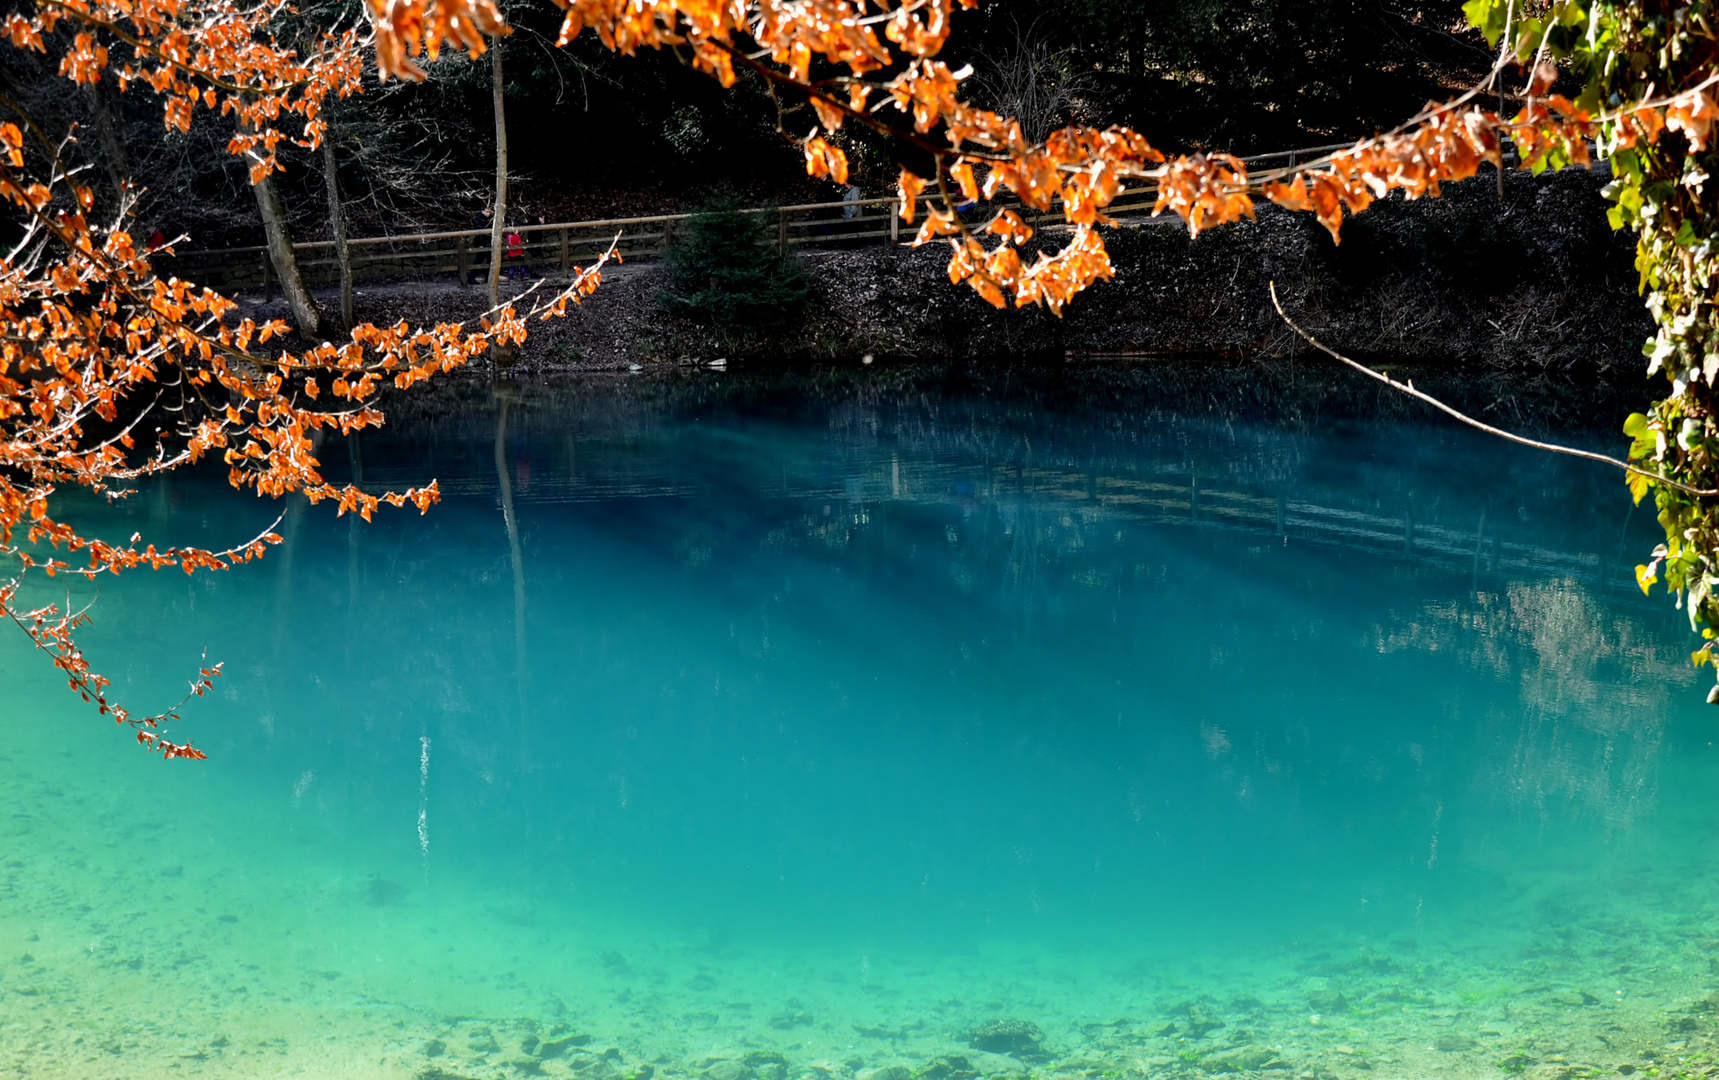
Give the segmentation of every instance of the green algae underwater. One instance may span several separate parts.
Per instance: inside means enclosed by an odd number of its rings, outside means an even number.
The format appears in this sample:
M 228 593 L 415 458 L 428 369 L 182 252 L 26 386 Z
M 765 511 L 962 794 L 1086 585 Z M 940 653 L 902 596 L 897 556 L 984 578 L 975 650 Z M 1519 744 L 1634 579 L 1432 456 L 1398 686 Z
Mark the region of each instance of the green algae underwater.
M 1146 365 L 969 381 L 885 371 L 837 380 L 734 374 L 468 390 L 448 408 L 396 409 L 391 427 L 353 447 L 323 446 L 331 479 L 350 469 L 372 490 L 439 478 L 446 498 L 427 515 L 388 513 L 367 527 L 296 506 L 268 560 L 225 575 L 133 574 L 103 586 L 85 648 L 133 707 L 175 701 L 207 650 L 228 672 L 179 726 L 212 760 L 161 763 L 71 697 L 19 634 L 0 641 L 0 1077 L 325 1077 L 634 1080 L 1138 1080 L 1236 1074 L 1299 1078 L 1709 1076 L 1719 985 L 1718 755 L 1683 616 L 1630 580 L 1656 526 L 1604 468 L 1515 448 L 1411 413 L 1369 418 L 1265 409 L 1246 394 L 1167 393 Z M 276 512 L 206 476 L 179 476 L 128 500 L 115 527 L 170 541 L 246 538 Z

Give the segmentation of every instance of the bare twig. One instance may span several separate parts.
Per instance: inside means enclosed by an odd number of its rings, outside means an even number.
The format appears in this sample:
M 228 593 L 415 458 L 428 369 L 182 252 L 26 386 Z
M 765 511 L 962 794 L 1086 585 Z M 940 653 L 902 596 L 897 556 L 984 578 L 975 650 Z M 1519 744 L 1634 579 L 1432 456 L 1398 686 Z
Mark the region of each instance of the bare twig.
M 1270 282 L 1269 288 L 1274 308 L 1292 330 L 1313 347 L 1366 376 L 1428 404 L 1471 427 L 1514 443 L 1545 451 L 1591 460 L 1616 467 L 1695 497 L 1719 497 L 1719 489 L 1701 489 L 1687 485 L 1655 472 L 1641 468 L 1622 460 L 1594 452 L 1528 438 L 1493 426 L 1463 413 L 1413 386 L 1411 381 L 1399 382 L 1382 373 L 1340 354 L 1303 329 L 1284 311 L 1275 289 L 1275 282 Z

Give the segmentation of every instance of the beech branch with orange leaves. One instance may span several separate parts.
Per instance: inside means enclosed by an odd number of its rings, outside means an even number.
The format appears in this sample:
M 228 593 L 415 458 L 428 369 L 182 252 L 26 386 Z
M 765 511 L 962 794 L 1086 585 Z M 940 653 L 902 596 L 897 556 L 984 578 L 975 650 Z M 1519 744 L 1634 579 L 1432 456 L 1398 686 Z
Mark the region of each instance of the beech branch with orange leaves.
M 281 539 L 272 525 L 245 543 L 225 550 L 154 546 L 136 534 L 120 543 L 81 531 L 55 511 L 62 491 L 79 487 L 112 500 L 128 497 L 138 482 L 219 455 L 234 487 L 274 498 L 293 492 L 369 519 L 381 504 L 426 510 L 440 497 L 436 483 L 378 494 L 323 479 L 312 436 L 325 428 L 349 434 L 384 423 L 375 398 L 384 385 L 403 390 L 526 337 L 528 320 L 560 316 L 599 286 L 610 251 L 554 291 L 540 282 L 483 316 L 475 330 L 454 322 L 427 327 L 358 325 L 345 340 L 265 353 L 290 327 L 237 317 L 237 304 L 214 290 L 157 274 L 127 229 L 128 205 L 110 223 L 92 221 L 93 196 L 61 151 L 15 102 L 0 100 L 17 118 L 0 122 L 0 202 L 11 208 L 20 236 L 0 264 L 0 554 L 18 569 L 0 584 L 0 611 L 51 656 L 73 691 L 167 758 L 202 758 L 204 753 L 162 731 L 180 706 L 145 716 L 110 699 L 110 682 L 92 667 L 75 639 L 90 615 L 69 602 L 29 605 L 20 599 L 32 576 L 96 580 L 136 568 L 223 571 L 256 559 Z M 253 179 L 274 169 L 282 117 L 297 116 L 304 126 L 295 141 L 314 146 L 322 138 L 321 105 L 328 97 L 359 91 L 365 42 L 353 31 L 324 35 L 313 54 L 302 57 L 274 41 L 269 25 L 288 8 L 276 1 L 245 9 L 224 0 L 40 0 L 0 21 L 0 32 L 15 47 L 40 51 L 61 47 L 60 74 L 77 83 L 107 78 L 162 98 L 166 128 L 185 131 L 200 106 L 233 120 L 229 152 L 248 159 Z M 185 700 L 205 692 L 222 667 L 203 665 Z M 111 58 L 109 48 L 131 50 L 124 63 Z
M 1156 193 L 1154 213 L 1176 212 L 1192 234 L 1254 215 L 1255 197 L 1315 216 L 1339 243 L 1344 218 L 1396 192 L 1409 199 L 1439 195 L 1441 184 L 1472 178 L 1485 163 L 1503 171 L 1506 143 L 1514 143 L 1520 167 L 1534 171 L 1589 163 L 1591 141 L 1613 166 L 1611 225 L 1636 228 L 1643 286 L 1661 331 L 1647 349 L 1650 373 L 1664 372 L 1672 390 L 1649 414 L 1629 417 L 1630 459 L 1659 465 L 1625 472 L 1637 501 L 1655 489 L 1667 540 L 1637 575 L 1645 590 L 1661 571 L 1707 642 L 1696 660 L 1719 662 L 1719 507 L 1708 500 L 1719 487 L 1719 346 L 1719 214 L 1703 187 L 1719 170 L 1711 139 L 1719 80 L 1719 35 L 1705 4 L 1665 9 L 1633 0 L 1467 0 L 1464 13 L 1499 51 L 1489 79 L 1448 103 L 1432 104 L 1402 126 L 1312 162 L 1250 176 L 1241 160 L 1225 153 L 1168 158 L 1133 129 L 1071 126 L 1030 144 L 1017 120 L 966 104 L 958 94 L 965 75 L 936 58 L 949 36 L 954 0 L 559 0 L 565 11 L 562 44 L 589 29 L 614 52 L 673 48 L 727 87 L 739 67 L 804 94 L 819 122 L 799 138 L 809 175 L 846 182 L 847 156 L 832 140 L 851 120 L 890 132 L 933 156 L 932 178 L 902 171 L 900 217 L 911 224 L 929 182 L 936 194 L 914 243 L 948 242 L 950 281 L 967 284 L 994 306 L 1039 304 L 1058 314 L 1081 290 L 1114 274 L 1098 227 L 1113 224 L 1104 209 L 1131 184 Z M 492 0 L 369 0 L 383 75 L 414 76 L 410 59 L 452 37 L 471 50 L 483 45 L 475 29 L 500 20 Z M 1039 212 L 1061 205 L 1068 231 L 1050 246 L 1007 204 L 976 227 L 961 217 L 962 206 L 1002 199 Z M 1483 88 L 1497 88 L 1512 63 L 1528 70 L 1521 109 L 1509 118 L 1474 104 Z M 1584 84 L 1575 98 L 1552 92 L 1562 70 Z M 901 121 L 879 119 L 892 108 Z
M 1225 153 L 1169 158 L 1128 128 L 1065 127 L 1040 143 L 1029 143 L 1017 120 L 977 108 L 960 99 L 966 74 L 939 60 L 956 4 L 971 8 L 976 0 L 561 0 L 563 44 L 589 29 L 612 51 L 673 48 L 726 86 L 744 70 L 805 95 L 818 124 L 797 139 L 809 174 L 844 182 L 846 153 L 835 143 L 845 123 L 858 122 L 912 143 L 935 162 L 929 179 L 904 171 L 899 215 L 911 224 L 928 185 L 933 201 L 914 242 L 950 245 L 949 276 L 997 306 L 1038 304 L 1060 313 L 1083 290 L 1113 273 L 1099 227 L 1114 224 L 1104 211 L 1131 184 L 1156 192 L 1155 213 L 1178 213 L 1192 234 L 1254 214 L 1255 197 L 1312 213 L 1339 239 L 1344 216 L 1398 191 L 1407 199 L 1438 195 L 1440 185 L 1501 165 L 1507 139 L 1530 170 L 1588 161 L 1590 139 L 1608 156 L 1636 161 L 1658 154 L 1668 132 L 1690 154 L 1708 154 L 1719 70 L 1714 51 L 1691 52 L 1693 58 L 1655 84 L 1610 97 L 1550 93 L 1556 70 L 1542 60 L 1576 55 L 1579 27 L 1600 18 L 1633 18 L 1623 5 L 1556 0 L 1532 20 L 1513 16 L 1514 5 L 1470 0 L 1475 20 L 1501 41 L 1498 77 L 1506 61 L 1534 59 L 1522 109 L 1508 119 L 1473 104 L 1479 90 L 1428 108 L 1402 127 L 1292 169 L 1249 175 L 1243 162 Z M 19 560 L 21 576 L 0 587 L 0 609 L 51 651 L 73 688 L 118 717 L 71 636 L 86 614 L 52 604 L 30 610 L 16 608 L 23 573 L 95 576 L 143 566 L 223 570 L 258 556 L 279 538 L 271 532 L 224 552 L 123 545 L 83 536 L 51 510 L 60 487 L 75 486 L 122 498 L 117 486 L 220 454 L 236 487 L 275 497 L 294 491 L 367 517 L 382 503 L 427 508 L 439 495 L 434 484 L 378 495 L 327 483 L 320 474 L 311 435 L 329 427 L 349 433 L 383 422 L 373 399 L 383 385 L 405 388 L 523 339 L 527 317 L 553 317 L 600 282 L 602 261 L 523 315 L 511 303 L 489 313 L 476 331 L 451 323 L 428 328 L 360 326 L 343 342 L 261 355 L 258 349 L 290 328 L 233 320 L 235 306 L 213 290 L 159 277 L 123 227 L 87 220 L 93 199 L 51 151 L 34 180 L 22 129 L 0 122 L 0 198 L 22 215 L 24 238 L 0 268 L 0 554 Z M 365 0 L 372 33 L 327 33 L 302 57 L 274 40 L 272 22 L 286 9 L 279 0 L 241 9 L 229 0 L 37 0 L 0 20 L 4 35 L 17 48 L 61 51 L 61 75 L 81 84 L 111 76 L 162 98 L 166 127 L 185 131 L 199 107 L 234 123 L 229 150 L 248 159 L 254 181 L 277 167 L 278 123 L 295 116 L 302 129 L 293 141 L 315 146 L 324 134 L 319 112 L 327 98 L 361 91 L 366 47 L 383 77 L 422 78 L 418 58 L 435 57 L 445 42 L 475 56 L 508 28 L 493 0 Z M 1718 485 L 1704 451 L 1668 449 L 1671 417 L 1644 418 L 1632 458 L 1653 452 L 1668 468 L 1633 470 L 1645 490 L 1711 517 L 1703 501 Z M 1664 555 L 1680 582 L 1719 581 L 1719 519 L 1702 535 L 1702 556 L 1690 563 L 1686 548 Z M 1015 208 L 1046 212 L 1059 204 L 1069 224 L 1053 249 Z M 1703 404 L 1681 412 L 1675 448 L 1690 446 L 1690 421 L 1709 431 L 1714 410 Z M 201 756 L 144 725 L 144 744 L 169 756 Z M 1697 205 L 1706 173 L 1695 168 L 1672 189 L 1689 188 Z M 969 224 L 962 205 L 996 204 L 983 224 Z M 1712 309 L 1708 293 L 1677 308 L 1699 314 Z M 89 565 L 75 568 L 51 551 L 86 554 Z M 1719 379 L 1719 350 L 1706 362 L 1705 383 Z M 108 48 L 130 49 L 130 59 L 115 64 Z M 1678 359 L 1680 388 L 1692 369 Z
M 1028 144 L 1017 121 L 962 102 L 959 87 L 966 75 L 936 58 L 949 36 L 954 6 L 974 7 L 973 0 L 558 0 L 565 10 L 562 44 L 590 29 L 608 48 L 627 55 L 644 48 L 675 48 L 726 86 L 743 70 L 804 94 L 819 123 L 799 139 L 809 174 L 846 183 L 847 156 L 832 140 L 847 122 L 857 122 L 911 144 L 935 158 L 935 176 L 929 179 L 904 171 L 899 180 L 902 219 L 912 223 L 919 196 L 933 183 L 937 195 L 914 243 L 945 239 L 951 247 L 949 278 L 969 284 L 994 306 L 1040 304 L 1057 313 L 1082 289 L 1113 274 L 1098 227 L 1113 224 L 1104 209 L 1131 184 L 1157 192 L 1155 213 L 1176 212 L 1194 233 L 1254 215 L 1255 197 L 1314 214 L 1338 241 L 1343 218 L 1396 191 L 1411 199 L 1439 193 L 1439 184 L 1472 177 L 1485 162 L 1502 168 L 1505 142 L 1515 142 L 1524 168 L 1588 161 L 1588 142 L 1608 130 L 1606 153 L 1677 130 L 1704 148 L 1715 109 L 1712 77 L 1621 109 L 1593 110 L 1547 92 L 1556 69 L 1535 63 L 1522 110 L 1509 119 L 1470 104 L 1516 54 L 1503 46 L 1491 79 L 1444 105 L 1432 105 L 1398 129 L 1304 164 L 1250 176 L 1238 157 L 1200 153 L 1168 160 L 1139 131 L 1068 126 L 1039 144 Z M 491 0 L 370 0 L 383 74 L 416 77 L 412 56 L 435 54 L 444 37 L 475 51 L 500 16 Z M 1012 207 L 1001 207 L 977 226 L 962 218 L 958 205 L 1005 199 L 1037 212 L 1061 205 L 1070 226 L 1056 250 L 1028 248 L 1035 232 Z M 1532 44 L 1541 57 L 1554 29 L 1546 25 Z M 891 110 L 904 119 L 893 123 L 881 114 Z

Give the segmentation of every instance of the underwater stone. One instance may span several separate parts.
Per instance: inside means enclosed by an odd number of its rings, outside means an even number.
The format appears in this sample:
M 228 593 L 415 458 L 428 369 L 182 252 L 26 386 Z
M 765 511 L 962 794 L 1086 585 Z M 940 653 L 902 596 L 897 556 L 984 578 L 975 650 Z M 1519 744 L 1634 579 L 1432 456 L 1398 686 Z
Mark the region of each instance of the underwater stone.
M 1434 1045 L 1439 1052 L 1458 1052 L 1473 1049 L 1477 1044 L 1474 1039 L 1464 1034 L 1453 1032 L 1446 1032 L 1438 1036 Z
M 920 1072 L 922 1080 L 974 1080 L 979 1075 L 965 1055 L 947 1055 L 930 1060 Z
M 1276 1053 L 1268 1047 L 1257 1045 L 1247 1045 L 1210 1054 L 1200 1060 L 1199 1065 L 1208 1072 L 1219 1073 L 1257 1071 L 1276 1059 Z
M 559 1057 L 572 1048 L 585 1046 L 591 1042 L 591 1036 L 584 1034 L 573 1034 L 558 1038 L 544 1041 L 538 1044 L 536 1053 L 539 1058 L 547 1060 Z
M 1583 992 L 1571 989 L 1565 989 L 1553 992 L 1549 997 L 1553 1002 L 1571 1006 L 1584 1006 L 1598 1004 L 1598 998 Z
M 1224 1027 L 1226 1023 L 1216 1010 L 1205 1004 L 1196 1002 L 1187 1006 L 1187 1025 L 1191 1034 L 1196 1038 L 1203 1037 L 1208 1031 Z
M 467 1037 L 468 1045 L 472 1051 L 481 1054 L 493 1053 L 499 1051 L 500 1047 L 489 1027 L 475 1027 L 470 1030 Z
M 1348 1002 L 1341 992 L 1329 986 L 1322 987 L 1310 987 L 1305 990 L 1305 997 L 1310 1007 L 1320 1013 L 1342 1013 L 1348 1011 Z
M 897 1064 L 868 1068 L 863 1068 L 855 1072 L 854 1080 L 910 1080 L 911 1072 L 906 1066 Z
M 799 1011 L 778 1013 L 770 1018 L 769 1023 L 770 1027 L 777 1030 L 788 1030 L 800 1026 L 810 1026 L 815 1021 L 812 1013 L 800 1009 Z
M 421 1052 L 424 1056 L 432 1058 L 442 1056 L 446 1051 L 447 1045 L 442 1039 L 430 1039 L 425 1042 L 421 1048 Z
M 979 1050 L 1000 1054 L 1030 1054 L 1038 1052 L 1042 1036 L 1041 1030 L 1033 1023 L 1020 1020 L 994 1020 L 975 1029 L 969 1034 L 969 1045 Z
M 746 1064 L 737 1060 L 724 1060 L 715 1063 L 705 1070 L 704 1075 L 710 1080 L 750 1080 L 752 1073 Z

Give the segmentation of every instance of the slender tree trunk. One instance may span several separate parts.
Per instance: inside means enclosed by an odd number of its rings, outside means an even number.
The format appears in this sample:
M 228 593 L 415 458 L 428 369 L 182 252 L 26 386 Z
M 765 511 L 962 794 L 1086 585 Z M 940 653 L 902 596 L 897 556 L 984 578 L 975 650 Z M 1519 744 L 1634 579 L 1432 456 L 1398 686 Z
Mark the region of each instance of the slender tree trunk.
M 82 90 L 102 148 L 104 163 L 116 192 L 116 199 L 123 204 L 131 174 L 130 162 L 122 141 L 118 138 L 106 94 L 101 84 L 82 84 Z
M 332 126 L 325 134 L 321 146 L 330 219 L 340 277 L 340 315 L 342 327 L 348 330 L 355 324 L 353 301 L 353 271 L 347 239 L 346 220 L 338 183 L 338 160 L 333 146 L 334 132 Z
M 493 105 L 495 125 L 495 152 L 496 156 L 495 197 L 493 209 L 490 248 L 489 299 L 492 306 L 499 304 L 499 283 L 503 254 L 502 250 L 507 206 L 507 135 L 505 115 L 503 70 L 500 37 L 492 41 L 491 58 Z
M 270 175 L 252 185 L 264 224 L 269 255 L 301 336 L 310 339 L 320 336 L 322 327 L 321 315 L 302 280 L 297 263 L 282 201 Z

